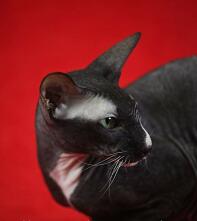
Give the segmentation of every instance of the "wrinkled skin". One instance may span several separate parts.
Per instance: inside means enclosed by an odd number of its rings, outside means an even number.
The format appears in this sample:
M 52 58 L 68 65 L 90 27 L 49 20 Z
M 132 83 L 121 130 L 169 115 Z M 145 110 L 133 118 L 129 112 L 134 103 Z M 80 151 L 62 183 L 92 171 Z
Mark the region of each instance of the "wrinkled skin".
M 197 139 L 196 127 L 197 123 L 197 118 L 195 114 L 197 110 L 196 88 L 197 78 L 194 74 L 197 69 L 197 58 L 193 58 L 178 61 L 170 64 L 156 71 L 131 85 L 126 89 L 128 93 L 131 93 L 138 102 L 143 121 L 152 138 L 153 144 L 153 149 L 151 154 L 147 160 L 147 164 L 136 165 L 136 167 L 127 169 L 121 168 L 114 183 L 110 189 L 110 194 L 106 193 L 105 197 L 99 198 L 102 194 L 100 190 L 105 184 L 107 178 L 101 181 L 99 177 L 105 177 L 105 168 L 97 168 L 89 174 L 84 173 L 82 180 L 82 185 L 77 190 L 73 196 L 73 204 L 82 211 L 91 216 L 95 217 L 95 221 L 115 220 L 132 221 L 150 220 L 154 221 L 170 219 L 170 217 L 176 216 L 189 205 L 196 191 L 197 153 L 196 145 Z M 196 216 L 189 218 L 180 217 L 178 220 L 197 220 Z M 87 176 L 89 176 L 88 181 L 85 181 Z M 190 211 L 186 216 L 193 213 Z M 191 211 L 196 211 L 194 207 Z M 85 183 L 83 186 L 83 177 Z M 191 91 L 185 91 L 186 89 Z
M 115 131 L 114 136 L 108 132 L 104 133 L 93 124 L 87 124 L 83 130 L 84 124 L 77 122 L 57 122 L 52 119 L 47 107 L 40 100 L 38 106 L 36 120 L 38 151 L 39 162 L 46 182 L 55 200 L 65 206 L 69 206 L 67 200 L 63 194 L 61 188 L 50 178 L 49 173 L 55 166 L 61 153 L 68 152 L 78 152 L 89 153 L 85 163 L 96 163 L 100 161 L 99 157 L 94 154 L 99 151 L 94 146 L 99 143 L 103 147 L 106 140 L 106 147 L 112 150 L 113 145 L 123 139 L 124 147 L 130 150 L 129 154 L 131 158 L 137 159 L 143 156 L 145 148 L 142 144 L 143 132 L 139 129 L 140 122 L 134 118 L 126 121 L 128 114 L 129 108 L 134 108 L 134 104 L 138 103 L 138 108 L 142 123 L 151 136 L 153 145 L 151 153 L 146 160 L 133 167 L 120 167 L 115 179 L 110 188 L 106 188 L 109 178 L 107 173 L 110 169 L 112 164 L 95 167 L 87 169 L 88 165 L 83 168 L 79 183 L 70 200 L 74 208 L 91 217 L 92 221 L 157 221 L 164 220 L 197 221 L 197 192 L 196 188 L 197 176 L 197 97 L 197 57 L 179 60 L 171 63 L 149 74 L 122 90 L 117 85 L 120 74 L 120 70 L 131 49 L 127 50 L 127 46 L 120 45 L 121 50 L 117 50 L 119 46 L 103 56 L 84 71 L 75 72 L 70 74 L 72 80 L 77 87 L 98 93 L 102 92 L 116 103 L 119 108 L 119 113 L 125 121 L 124 128 Z M 117 60 L 116 51 L 120 54 Z M 109 59 L 108 55 L 115 57 Z M 107 63 L 107 68 L 99 68 L 105 66 Z M 117 65 L 113 67 L 114 61 Z M 117 62 L 122 59 L 122 63 Z M 103 78 L 99 76 L 103 73 Z M 130 95 L 135 99 L 130 99 Z

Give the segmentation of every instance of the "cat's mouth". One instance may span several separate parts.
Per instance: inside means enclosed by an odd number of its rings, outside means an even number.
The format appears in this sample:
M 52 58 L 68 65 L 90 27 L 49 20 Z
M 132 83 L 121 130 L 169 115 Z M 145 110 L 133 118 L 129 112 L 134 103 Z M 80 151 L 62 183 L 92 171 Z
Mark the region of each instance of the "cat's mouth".
M 95 155 L 90 155 L 90 160 L 91 162 L 86 163 L 89 167 L 89 168 L 97 166 L 110 165 L 114 164 L 114 168 L 121 168 L 119 167 L 126 168 L 130 168 L 135 167 L 139 164 L 146 163 L 146 161 L 148 157 L 150 154 L 150 148 L 148 149 L 146 149 L 146 151 L 141 152 L 135 155 L 130 153 L 127 151 L 123 150 L 112 153 L 108 153 L 100 152 Z M 97 163 L 92 163 L 95 162 Z
M 141 162 L 146 160 L 146 157 L 144 157 L 141 159 L 136 161 L 130 162 L 132 161 L 122 162 L 122 167 L 128 168 L 131 167 L 135 167 L 136 166 Z

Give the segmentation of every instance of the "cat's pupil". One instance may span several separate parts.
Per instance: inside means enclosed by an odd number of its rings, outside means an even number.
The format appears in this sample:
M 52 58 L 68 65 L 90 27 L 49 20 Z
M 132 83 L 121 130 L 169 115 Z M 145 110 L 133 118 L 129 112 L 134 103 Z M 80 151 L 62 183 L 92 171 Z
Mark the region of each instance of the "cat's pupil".
M 113 118 L 109 117 L 104 120 L 106 120 L 106 124 L 109 125 L 111 121 L 112 122 L 113 122 Z
M 101 125 L 106 128 L 111 129 L 115 127 L 116 127 L 116 118 L 114 117 L 108 117 L 100 121 Z

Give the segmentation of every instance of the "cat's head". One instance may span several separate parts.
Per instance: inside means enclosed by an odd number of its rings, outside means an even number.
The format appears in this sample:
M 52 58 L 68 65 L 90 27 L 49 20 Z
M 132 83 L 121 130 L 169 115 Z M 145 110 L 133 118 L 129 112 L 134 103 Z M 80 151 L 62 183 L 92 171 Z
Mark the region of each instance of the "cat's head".
M 82 153 L 97 156 L 105 156 L 117 152 L 121 152 L 133 162 L 141 159 L 149 153 L 151 148 L 151 138 L 142 125 L 139 114 L 137 104 L 134 98 L 118 86 L 121 69 L 127 58 L 138 42 L 140 34 L 136 34 L 127 38 L 114 46 L 95 60 L 86 68 L 82 70 L 72 72 L 67 74 L 59 73 L 53 73 L 46 76 L 43 80 L 40 87 L 41 103 L 44 109 L 44 114 L 49 126 L 53 132 L 56 144 L 66 153 Z

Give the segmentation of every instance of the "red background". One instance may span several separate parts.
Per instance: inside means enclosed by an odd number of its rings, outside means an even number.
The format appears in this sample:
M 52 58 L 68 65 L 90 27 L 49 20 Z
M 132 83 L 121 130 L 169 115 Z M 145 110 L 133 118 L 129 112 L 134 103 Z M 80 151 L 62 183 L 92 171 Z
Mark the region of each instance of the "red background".
M 83 67 L 98 55 L 115 43 L 125 37 L 137 31 L 142 31 L 142 39 L 124 68 L 120 84 L 125 85 L 150 70 L 173 59 L 197 54 L 197 0 L 178 0 L 148 1 L 144 0 L 98 1 L 81 1 L 77 0 L 67 1 L 32 1 L 28 0 L 4 1 L 0 0 L 0 47 L 1 81 L 0 92 L 1 114 L 0 135 L 0 221 L 84 221 L 88 219 L 70 209 L 65 209 L 55 203 L 51 197 L 43 181 L 38 165 L 36 155 L 36 147 L 34 131 L 34 115 L 40 81 L 45 74 L 54 71 L 69 71 Z

